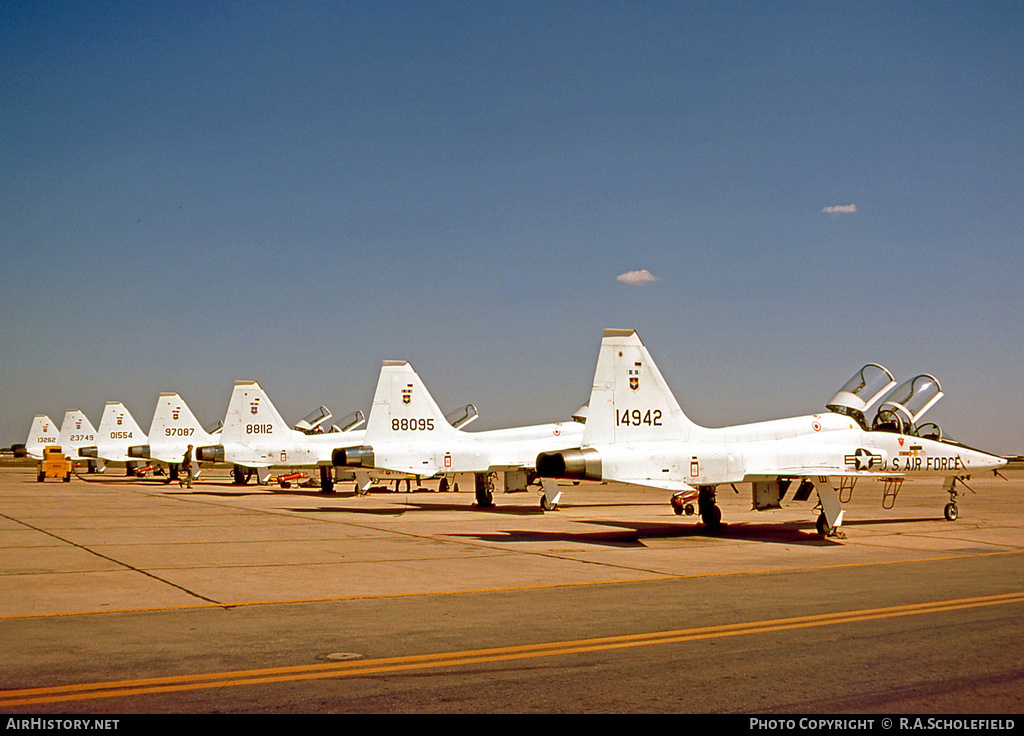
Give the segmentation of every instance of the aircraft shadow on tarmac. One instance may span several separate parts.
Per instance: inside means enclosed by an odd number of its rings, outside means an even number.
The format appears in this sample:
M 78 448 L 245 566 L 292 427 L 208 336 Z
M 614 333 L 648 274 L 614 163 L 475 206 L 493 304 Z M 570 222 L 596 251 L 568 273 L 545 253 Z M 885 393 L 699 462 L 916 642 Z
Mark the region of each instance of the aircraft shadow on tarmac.
M 530 542 L 571 542 L 601 546 L 620 547 L 646 547 L 645 541 L 661 539 L 714 539 L 752 541 L 783 544 L 795 544 L 813 546 L 831 546 L 840 544 L 841 540 L 825 538 L 815 532 L 812 524 L 783 523 L 765 524 L 722 524 L 716 528 L 711 528 L 699 523 L 593 521 L 592 524 L 619 528 L 601 531 L 575 532 L 548 532 L 536 530 L 518 530 L 480 534 L 448 535 L 476 539 L 480 541 L 505 543 Z
M 373 501 L 367 501 L 365 505 L 351 506 L 325 506 L 313 508 L 292 508 L 287 510 L 298 512 L 330 513 L 334 512 L 389 515 L 396 515 L 409 512 L 425 511 L 458 512 L 469 512 L 481 514 L 519 516 L 543 516 L 546 512 L 539 508 L 539 505 L 528 506 L 524 505 L 493 506 L 488 508 L 481 508 L 470 502 L 445 504 L 433 503 L 429 504 L 406 501 L 402 503 L 396 502 L 384 507 L 371 505 Z
M 701 523 L 641 522 L 619 522 L 602 520 L 587 523 L 620 529 L 577 533 L 569 532 L 548 532 L 540 530 L 517 530 L 479 534 L 464 534 L 450 535 L 490 542 L 572 542 L 602 546 L 623 547 L 645 547 L 645 540 L 666 539 L 713 539 L 824 547 L 842 545 L 843 539 L 824 537 L 817 533 L 812 522 L 723 523 L 715 529 Z M 881 524 L 898 524 L 922 522 L 936 522 L 935 518 L 903 518 L 848 521 L 844 526 L 867 526 Z

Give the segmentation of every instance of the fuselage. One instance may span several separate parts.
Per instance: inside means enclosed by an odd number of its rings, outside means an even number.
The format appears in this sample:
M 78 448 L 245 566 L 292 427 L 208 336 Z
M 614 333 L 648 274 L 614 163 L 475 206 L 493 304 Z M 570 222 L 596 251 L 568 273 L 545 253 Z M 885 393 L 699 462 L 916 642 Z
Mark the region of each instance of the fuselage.
M 356 430 L 315 435 L 310 435 L 294 430 L 263 432 L 264 429 L 274 429 L 267 425 L 249 425 L 257 429 L 250 435 L 254 438 L 246 441 L 223 441 L 220 446 L 223 450 L 223 456 L 217 460 L 249 467 L 268 467 L 282 465 L 293 467 L 331 466 L 331 453 L 336 447 L 346 445 L 358 445 L 362 442 L 365 430 Z
M 965 477 L 972 473 L 1001 467 L 1006 462 L 998 456 L 953 442 L 877 430 L 869 432 L 846 416 L 829 413 L 718 429 L 702 429 L 698 436 L 685 440 L 646 440 L 639 442 L 618 442 L 590 447 L 600 459 L 602 480 L 683 482 L 692 486 L 742 482 L 774 477 L 818 475 L 867 476 L 920 476 Z
M 584 424 L 569 422 L 476 432 L 451 431 L 442 436 L 423 440 L 393 441 L 373 446 L 374 467 L 406 472 L 428 477 L 440 473 L 482 473 L 501 469 L 532 468 L 539 453 L 578 446 L 582 436 Z

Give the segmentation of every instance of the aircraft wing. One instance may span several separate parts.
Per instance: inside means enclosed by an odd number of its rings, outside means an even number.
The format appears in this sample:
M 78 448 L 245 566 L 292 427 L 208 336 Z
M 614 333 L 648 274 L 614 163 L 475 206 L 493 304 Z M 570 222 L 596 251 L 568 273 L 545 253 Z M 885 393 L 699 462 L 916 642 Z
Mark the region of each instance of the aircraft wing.
M 818 477 L 889 478 L 904 477 L 903 473 L 869 471 L 865 470 L 838 469 L 834 467 L 806 466 L 795 466 L 789 467 L 777 466 L 763 471 L 749 470 L 745 474 L 744 483 L 752 479 L 785 477 L 804 478 Z
M 682 481 L 658 478 L 632 479 L 618 479 L 606 478 L 605 482 L 619 482 L 666 490 L 673 492 L 673 493 L 691 491 L 697 493 L 696 488 Z

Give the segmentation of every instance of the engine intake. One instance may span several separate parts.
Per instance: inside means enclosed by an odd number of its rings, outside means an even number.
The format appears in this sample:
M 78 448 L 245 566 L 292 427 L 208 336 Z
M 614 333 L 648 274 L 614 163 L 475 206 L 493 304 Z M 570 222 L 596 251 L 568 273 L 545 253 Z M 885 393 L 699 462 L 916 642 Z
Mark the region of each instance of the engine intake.
M 148 459 L 151 455 L 151 449 L 149 445 L 143 445 L 139 446 L 130 446 L 127 453 L 129 457 Z
M 375 467 L 375 460 L 373 448 L 370 446 L 358 446 L 359 447 L 336 448 L 332 454 L 332 462 L 334 466 L 342 466 L 371 468 Z
M 78 447 L 78 453 L 79 457 L 98 458 L 98 448 L 95 446 L 91 446 L 89 447 Z
M 602 465 L 600 455 L 595 449 L 583 448 L 550 453 L 542 453 L 538 455 L 536 463 L 537 475 L 541 477 L 554 478 L 562 478 L 578 480 L 602 480 Z

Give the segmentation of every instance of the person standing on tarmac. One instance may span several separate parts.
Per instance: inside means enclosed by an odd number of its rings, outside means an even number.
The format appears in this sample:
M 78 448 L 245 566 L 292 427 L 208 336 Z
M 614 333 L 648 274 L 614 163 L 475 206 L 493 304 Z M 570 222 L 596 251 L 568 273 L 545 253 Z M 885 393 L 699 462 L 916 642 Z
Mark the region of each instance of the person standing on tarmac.
M 181 466 L 181 471 L 186 474 L 184 480 L 179 474 L 179 487 L 183 487 L 184 483 L 187 481 L 188 488 L 191 489 L 193 480 L 192 463 L 192 457 L 193 445 L 189 444 L 184 454 Z

